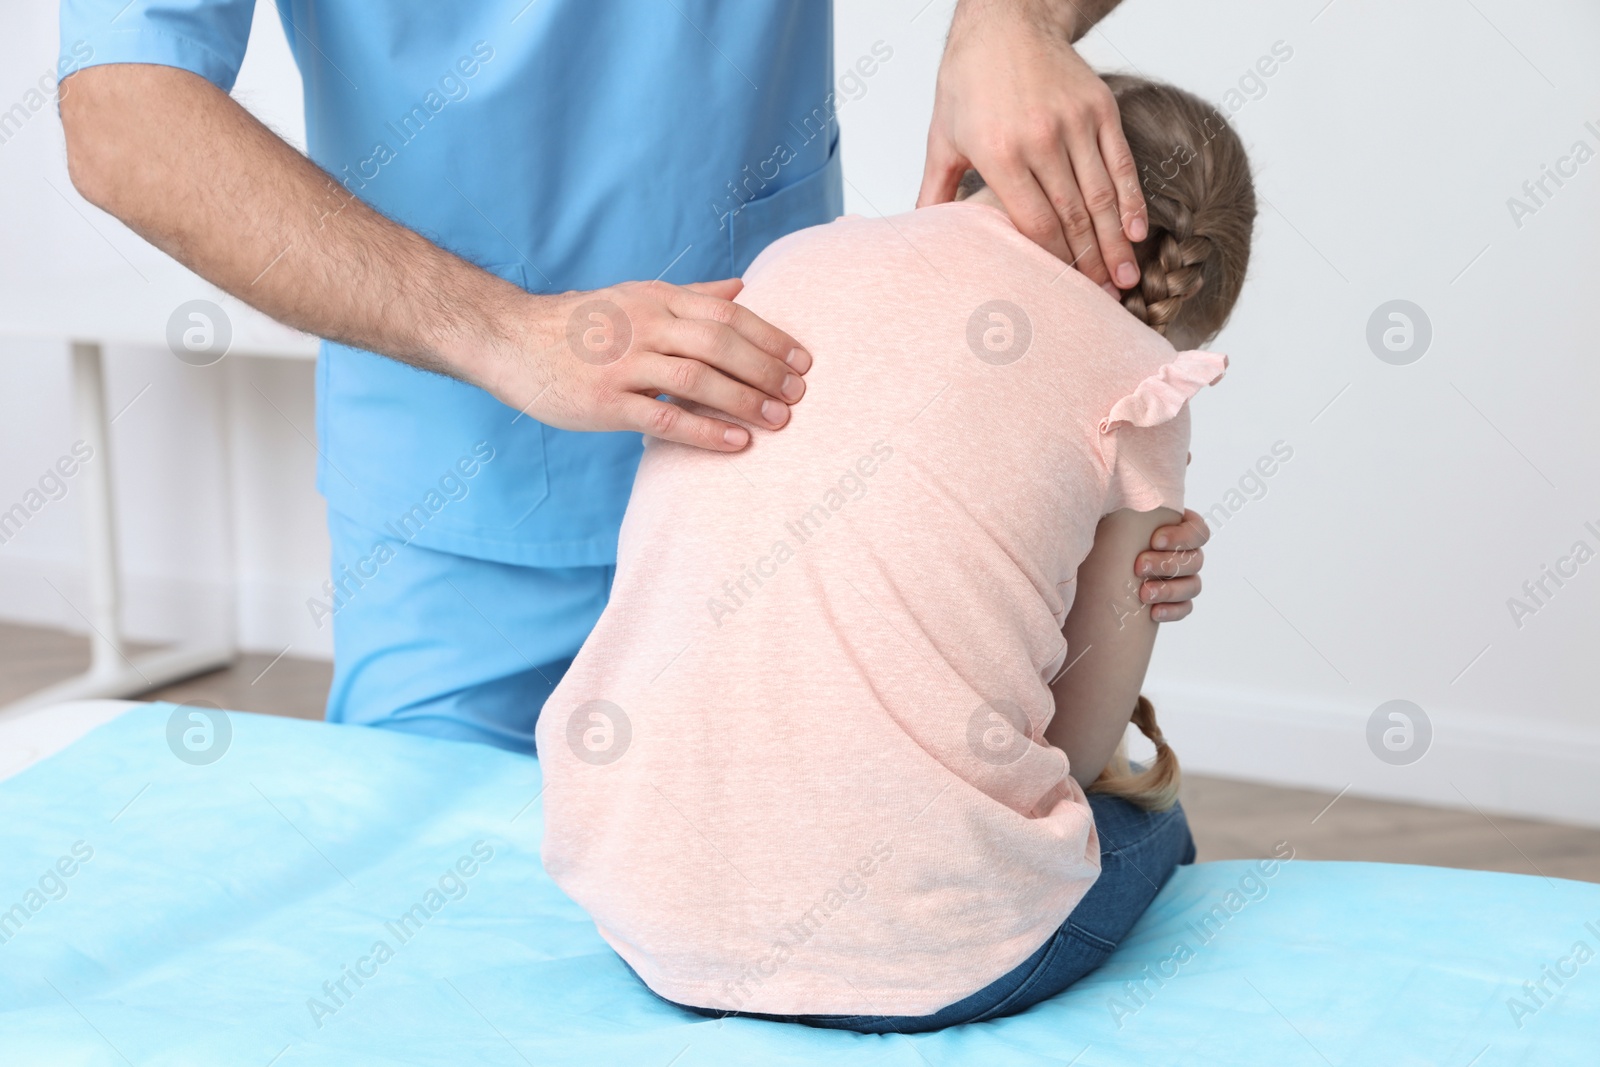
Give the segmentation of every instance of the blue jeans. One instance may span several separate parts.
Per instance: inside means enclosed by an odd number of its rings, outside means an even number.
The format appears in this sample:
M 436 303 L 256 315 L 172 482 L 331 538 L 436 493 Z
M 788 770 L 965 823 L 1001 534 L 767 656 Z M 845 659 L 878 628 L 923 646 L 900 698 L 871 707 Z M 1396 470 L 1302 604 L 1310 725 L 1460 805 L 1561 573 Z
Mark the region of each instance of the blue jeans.
M 1148 907 L 1177 866 L 1194 862 L 1195 848 L 1181 805 L 1164 812 L 1147 812 L 1119 798 L 1090 794 L 1089 801 L 1100 837 L 1102 868 L 1099 879 L 1052 937 L 1020 966 L 981 990 L 928 1016 L 821 1015 L 782 1016 L 722 1012 L 692 1007 L 687 1010 L 718 1018 L 728 1014 L 866 1033 L 918 1033 L 1015 1014 L 1056 995 L 1101 965 Z

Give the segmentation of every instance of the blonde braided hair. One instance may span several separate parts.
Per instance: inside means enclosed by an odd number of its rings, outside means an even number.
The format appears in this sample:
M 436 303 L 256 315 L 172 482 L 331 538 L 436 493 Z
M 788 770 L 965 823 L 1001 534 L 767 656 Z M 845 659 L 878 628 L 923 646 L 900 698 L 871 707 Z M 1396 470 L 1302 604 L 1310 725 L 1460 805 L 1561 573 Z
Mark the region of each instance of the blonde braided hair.
M 1196 295 L 1205 284 L 1203 266 L 1212 255 L 1211 241 L 1192 234 L 1192 213 L 1179 204 L 1171 225 L 1162 227 L 1153 239 L 1142 243 L 1143 247 L 1136 250 L 1141 272 L 1139 283 L 1121 297 L 1124 307 L 1157 332 L 1165 335 L 1177 317 L 1185 302 Z
M 1155 758 L 1148 767 L 1137 773 L 1133 772 L 1126 750 L 1126 740 L 1122 742 L 1100 775 L 1088 788 L 1088 792 L 1117 796 L 1145 810 L 1162 811 L 1169 809 L 1177 802 L 1181 775 L 1178 759 L 1156 723 L 1153 704 L 1141 694 L 1131 717 L 1132 722 L 1155 746 Z

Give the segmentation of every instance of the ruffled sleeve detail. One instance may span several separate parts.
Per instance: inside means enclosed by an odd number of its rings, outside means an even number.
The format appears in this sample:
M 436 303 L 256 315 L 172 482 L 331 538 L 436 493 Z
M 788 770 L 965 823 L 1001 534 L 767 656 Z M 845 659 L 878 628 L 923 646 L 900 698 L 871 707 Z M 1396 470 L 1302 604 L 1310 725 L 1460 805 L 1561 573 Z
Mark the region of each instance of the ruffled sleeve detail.
M 1154 426 L 1166 422 L 1178 414 L 1184 404 L 1204 386 L 1214 384 L 1222 377 L 1228 365 L 1228 357 L 1224 354 L 1201 350 L 1189 350 L 1178 353 L 1174 360 L 1165 364 L 1154 374 L 1142 380 L 1133 391 L 1115 402 L 1107 416 L 1100 421 L 1099 430 L 1103 435 L 1124 424 L 1142 427 Z

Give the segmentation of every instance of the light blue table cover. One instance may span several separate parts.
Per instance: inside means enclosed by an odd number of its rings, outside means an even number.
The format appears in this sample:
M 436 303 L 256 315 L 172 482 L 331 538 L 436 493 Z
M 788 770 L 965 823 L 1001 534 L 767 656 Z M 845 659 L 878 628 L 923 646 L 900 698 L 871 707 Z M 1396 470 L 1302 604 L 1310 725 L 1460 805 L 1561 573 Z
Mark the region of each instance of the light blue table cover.
M 1253 862 L 1209 862 L 1179 871 L 1108 965 L 1058 998 L 1017 1017 L 928 1035 L 872 1037 L 747 1020 L 709 1021 L 665 1005 L 640 986 L 538 865 L 542 814 L 538 763 L 482 746 L 232 712 L 228 750 L 209 766 L 180 761 L 166 741 L 170 704 L 139 707 L 0 786 L 0 910 L 0 947 L 0 1065 L 228 1064 L 279 1067 L 295 1064 L 611 1064 L 680 1067 L 729 1064 L 1020 1065 L 1560 1065 L 1600 1062 L 1600 887 L 1564 880 L 1419 867 L 1290 860 L 1265 877 Z

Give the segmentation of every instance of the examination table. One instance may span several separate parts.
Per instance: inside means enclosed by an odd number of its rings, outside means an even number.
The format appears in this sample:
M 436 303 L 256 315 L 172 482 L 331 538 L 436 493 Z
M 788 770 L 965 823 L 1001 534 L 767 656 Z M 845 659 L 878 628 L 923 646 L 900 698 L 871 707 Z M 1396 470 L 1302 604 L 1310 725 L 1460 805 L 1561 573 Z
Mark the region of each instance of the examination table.
M 60 706 L 0 722 L 0 911 L 0 1064 L 12 1065 L 577 1064 L 682 1067 L 709 1065 L 1178 1065 L 1600 1065 L 1600 886 L 1557 879 L 1423 867 L 1303 860 L 1205 862 L 1179 870 L 1108 964 L 1061 996 L 1016 1017 L 925 1035 L 865 1036 L 743 1019 L 710 1020 L 670 1007 L 643 988 L 539 867 L 543 815 L 539 763 L 484 746 L 242 713 L 192 715 L 171 705 L 102 701 Z

